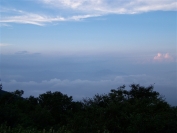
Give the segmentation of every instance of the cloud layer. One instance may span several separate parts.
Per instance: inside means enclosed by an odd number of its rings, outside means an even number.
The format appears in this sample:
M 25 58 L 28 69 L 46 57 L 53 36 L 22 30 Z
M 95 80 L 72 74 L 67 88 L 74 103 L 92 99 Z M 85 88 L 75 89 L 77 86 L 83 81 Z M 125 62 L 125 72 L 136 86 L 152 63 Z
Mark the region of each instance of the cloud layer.
M 176 97 L 176 63 L 174 62 L 156 63 L 148 62 L 145 64 L 136 64 L 135 61 L 137 56 L 132 57 L 132 55 L 130 55 L 131 58 L 120 56 L 122 55 L 110 56 L 111 57 L 105 56 L 101 57 L 93 56 L 73 56 L 75 55 L 68 56 L 64 56 L 50 57 L 37 53 L 31 53 L 27 51 L 20 51 L 11 55 L 1 55 L 1 59 L 2 59 L 0 63 L 1 69 L 0 75 L 4 89 L 8 91 L 13 91 L 17 89 L 23 89 L 25 92 L 25 96 L 33 95 L 37 96 L 40 94 L 50 90 L 53 91 L 60 91 L 65 94 L 73 96 L 75 100 L 81 99 L 84 97 L 90 97 L 97 93 L 101 94 L 106 93 L 110 91 L 110 89 L 116 88 L 124 84 L 128 86 L 133 83 L 138 83 L 144 86 L 148 86 L 155 83 L 155 88 L 169 99 L 171 98 L 171 104 Z M 162 54 L 158 53 L 154 58 L 158 60 L 162 58 L 168 59 L 171 57 L 170 54 Z M 148 58 L 153 59 L 153 55 Z
M 155 85 L 155 89 L 167 98 L 170 103 L 175 104 L 176 104 L 174 99 L 175 97 L 175 86 L 170 85 L 175 83 L 174 82 L 169 80 L 167 82 L 164 78 L 156 77 L 149 76 L 144 74 L 145 75 L 133 75 L 121 76 L 117 76 L 112 79 L 98 80 L 97 81 L 93 80 L 81 80 L 83 79 L 69 80 L 68 79 L 64 80 L 58 79 L 56 78 L 48 80 L 44 80 L 40 82 L 30 81 L 26 82 L 22 82 L 14 80 L 12 80 L 8 82 L 3 82 L 3 86 L 9 91 L 14 91 L 17 89 L 23 89 L 25 92 L 25 97 L 30 95 L 37 96 L 40 94 L 44 93 L 47 91 L 59 91 L 70 96 L 73 96 L 74 100 L 81 100 L 82 98 L 91 97 L 98 93 L 99 94 L 108 93 L 111 89 L 115 89 L 120 86 L 122 85 L 126 85 L 128 87 L 130 84 L 135 83 L 142 83 L 139 85 L 147 86 L 152 85 Z M 15 90 L 9 90 L 13 88 Z M 154 80 L 156 83 L 154 84 Z
M 1 18 L 0 23 L 2 23 L 1 26 L 6 25 L 8 25 L 5 23 L 17 23 L 30 24 L 37 25 L 41 26 L 47 23 L 66 21 L 76 21 L 88 18 L 101 16 L 109 14 L 134 14 L 153 11 L 176 11 L 177 9 L 176 4 L 177 6 L 177 4 L 176 0 L 125 0 L 127 1 L 121 0 L 110 1 L 108 0 L 39 0 L 35 2 L 33 1 L 29 1 L 34 4 L 40 8 L 38 10 L 34 9 L 34 11 L 25 11 L 25 9 L 20 9 L 16 7 L 12 8 L 6 7 L 6 5 L 1 6 Z

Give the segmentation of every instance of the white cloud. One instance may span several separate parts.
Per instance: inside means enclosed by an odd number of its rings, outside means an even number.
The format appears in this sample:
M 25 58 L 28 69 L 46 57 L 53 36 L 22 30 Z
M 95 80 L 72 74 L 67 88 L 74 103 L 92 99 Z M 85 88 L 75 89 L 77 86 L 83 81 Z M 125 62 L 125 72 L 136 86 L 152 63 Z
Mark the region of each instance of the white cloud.
M 0 20 L 1 23 L 16 23 L 31 24 L 41 26 L 45 25 L 45 23 L 59 22 L 64 21 L 77 21 L 88 18 L 93 17 L 100 16 L 98 15 L 83 15 L 73 16 L 66 18 L 58 16 L 56 17 L 52 17 L 36 14 L 26 14 L 26 15 L 6 17 Z
M 76 15 L 78 16 L 73 16 L 67 19 L 70 20 L 80 20 L 92 17 L 96 17 L 101 15 Z
M 30 12 L 26 12 L 22 10 L 18 9 L 10 9 L 6 7 L 1 7 L 1 18 L 0 23 L 3 23 L 3 25 L 8 25 L 5 23 L 17 23 L 30 24 L 42 26 L 46 23 L 58 22 L 63 21 L 76 21 L 92 17 L 96 17 L 108 14 L 131 14 L 147 12 L 152 11 L 160 11 L 158 10 L 167 11 L 176 11 L 177 9 L 177 4 L 176 0 L 123 0 L 117 0 L 113 1 L 107 0 L 39 0 L 35 3 L 42 9 L 47 13 L 41 14 L 35 12 L 37 11 Z M 54 14 L 50 11 L 54 8 L 54 11 L 58 11 L 59 14 L 54 13 Z M 44 7 L 46 7 L 50 6 L 50 10 L 47 9 L 49 8 L 43 8 L 42 4 L 41 3 L 45 5 Z M 64 16 L 60 15 L 62 14 L 66 14 Z
M 121 0 L 117 0 L 113 1 L 107 0 L 38 0 L 46 4 L 51 5 L 55 7 L 62 8 L 69 8 L 74 10 L 78 10 L 86 12 L 91 12 L 102 13 L 106 14 L 109 13 L 115 13 L 119 14 L 123 13 L 128 14 L 145 12 L 149 11 L 162 10 L 176 10 L 177 8 L 176 6 L 177 2 L 174 0 L 125 0 L 127 1 Z
M 77 21 L 87 18 L 99 16 L 100 15 L 93 14 L 95 15 L 88 15 L 90 14 L 82 15 L 76 15 L 68 17 L 54 16 L 49 16 L 41 14 L 31 13 L 26 12 L 24 11 L 12 9 L 13 10 L 9 9 L 6 9 L 7 12 L 12 11 L 17 15 L 11 16 L 2 17 L 0 20 L 0 24 L 1 23 L 4 25 L 8 25 L 5 23 L 16 23 L 31 24 L 41 26 L 45 25 L 45 23 L 59 22 L 64 21 Z
M 155 55 L 153 59 L 155 61 L 174 61 L 174 58 L 168 53 L 163 54 L 161 53 L 157 53 L 156 57 Z
M 41 26 L 45 24 L 43 23 L 49 22 L 60 21 L 64 21 L 66 20 L 62 17 L 50 17 L 43 15 L 36 14 L 30 13 L 23 13 L 23 14 L 15 16 L 13 16 L 3 17 L 0 21 L 2 23 L 19 23 L 30 24 L 37 25 Z

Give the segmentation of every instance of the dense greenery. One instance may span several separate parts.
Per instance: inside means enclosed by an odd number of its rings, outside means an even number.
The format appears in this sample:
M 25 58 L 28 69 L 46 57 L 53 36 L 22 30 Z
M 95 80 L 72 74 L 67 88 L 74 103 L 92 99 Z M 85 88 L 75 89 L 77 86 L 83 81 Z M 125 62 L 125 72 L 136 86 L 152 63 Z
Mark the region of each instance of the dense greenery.
M 97 94 L 92 98 L 86 98 L 81 101 L 74 101 L 70 95 L 70 97 L 60 92 L 53 92 L 49 91 L 43 94 L 38 97 L 31 96 L 27 98 L 22 98 L 23 90 L 17 90 L 14 92 L 8 93 L 4 93 L 0 95 L 0 132 L 4 130 L 5 131 L 15 132 L 20 129 L 22 133 L 29 132 L 44 132 L 44 129 L 49 132 L 51 132 L 51 129 L 59 132 L 76 133 L 96 133 L 100 132 L 101 133 L 105 132 L 110 133 L 163 133 L 176 133 L 177 129 L 177 107 L 172 107 L 161 97 L 159 93 L 153 90 L 153 86 L 144 87 L 137 84 L 130 85 L 130 90 L 125 89 L 125 86 L 122 86 L 116 89 L 112 89 L 109 94 Z

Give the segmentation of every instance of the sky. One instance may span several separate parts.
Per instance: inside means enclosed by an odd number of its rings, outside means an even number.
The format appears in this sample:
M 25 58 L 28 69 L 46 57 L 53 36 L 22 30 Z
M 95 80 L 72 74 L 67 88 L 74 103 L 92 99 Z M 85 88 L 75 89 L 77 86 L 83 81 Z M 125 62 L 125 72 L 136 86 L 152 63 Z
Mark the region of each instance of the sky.
M 108 93 L 111 89 L 115 89 L 122 85 L 126 85 L 128 90 L 130 84 L 139 84 L 146 87 L 150 85 L 154 85 L 154 90 L 159 92 L 172 105 L 177 105 L 177 56 L 176 52 L 177 48 L 177 4 L 176 0 L 0 0 L 0 76 L 3 86 L 3 90 L 9 91 L 24 90 L 24 97 L 32 96 L 38 96 L 48 91 L 59 91 L 69 96 L 73 96 L 73 100 L 83 100 L 81 98 L 92 97 L 96 94 Z

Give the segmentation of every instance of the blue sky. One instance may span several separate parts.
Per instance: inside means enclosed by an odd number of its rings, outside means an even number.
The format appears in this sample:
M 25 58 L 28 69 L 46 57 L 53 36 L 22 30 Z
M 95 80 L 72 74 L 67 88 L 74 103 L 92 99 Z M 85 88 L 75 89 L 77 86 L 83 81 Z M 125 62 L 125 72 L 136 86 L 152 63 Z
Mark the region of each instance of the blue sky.
M 74 99 L 80 99 L 83 97 L 90 97 L 97 93 L 102 93 L 109 92 L 110 89 L 119 87 L 124 84 L 128 86 L 132 83 L 138 83 L 142 85 L 147 86 L 155 83 L 155 89 L 163 94 L 172 105 L 177 104 L 176 96 L 177 92 L 176 78 L 177 72 L 176 67 L 177 33 L 176 28 L 177 22 L 176 20 L 177 2 L 174 0 L 98 0 L 9 0 L 1 0 L 0 5 L 0 13 L 1 17 L 0 22 L 0 76 L 5 90 L 12 91 L 22 88 L 25 92 L 25 96 L 34 95 L 36 96 L 49 90 L 54 91 L 60 91 L 69 95 L 72 95 Z

